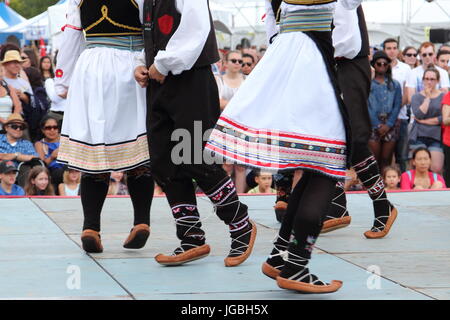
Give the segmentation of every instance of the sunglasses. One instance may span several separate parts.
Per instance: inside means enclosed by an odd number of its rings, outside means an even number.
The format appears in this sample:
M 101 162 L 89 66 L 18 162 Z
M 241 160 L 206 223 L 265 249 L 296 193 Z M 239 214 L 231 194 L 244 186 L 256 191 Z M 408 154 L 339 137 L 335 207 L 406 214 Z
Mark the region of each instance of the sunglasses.
M 243 63 L 243 60 L 241 59 L 232 59 L 228 60 L 230 61 L 234 64 L 238 63 L 241 64 Z
M 242 66 L 245 67 L 246 66 L 251 67 L 252 65 L 252 63 L 242 63 Z
M 14 130 L 19 130 L 23 131 L 25 128 L 25 127 L 21 125 L 12 124 L 8 126 L 10 127 L 10 128 Z
M 376 66 L 381 67 L 390 65 L 386 62 L 376 62 Z
M 423 57 L 427 57 L 425 56 L 429 55 L 427 56 L 431 57 L 435 54 L 433 53 L 427 53 L 429 54 L 425 53 L 420 55 Z
M 426 77 L 422 79 L 425 81 L 437 81 L 437 78 L 430 78 Z
M 29 58 L 26 56 L 21 56 L 21 59 L 25 60 Z
M 42 129 L 47 130 L 59 130 L 59 127 L 57 126 L 46 126 Z
M 413 57 L 417 57 L 418 54 L 416 53 L 406 53 L 405 56 L 410 57 L 415 56 Z

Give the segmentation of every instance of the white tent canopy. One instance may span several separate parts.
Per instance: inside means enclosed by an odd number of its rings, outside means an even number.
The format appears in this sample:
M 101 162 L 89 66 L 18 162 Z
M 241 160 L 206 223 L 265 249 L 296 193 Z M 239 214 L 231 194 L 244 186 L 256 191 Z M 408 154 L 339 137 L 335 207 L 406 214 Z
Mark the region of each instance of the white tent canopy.
M 423 0 L 380 0 L 378 1 L 367 1 L 363 2 L 363 7 L 368 28 L 371 45 L 377 45 L 383 42 L 386 38 L 393 37 L 399 37 L 401 47 L 412 45 L 418 47 L 420 43 L 428 40 L 428 30 L 431 28 L 450 28 L 450 0 L 437 0 L 430 2 Z

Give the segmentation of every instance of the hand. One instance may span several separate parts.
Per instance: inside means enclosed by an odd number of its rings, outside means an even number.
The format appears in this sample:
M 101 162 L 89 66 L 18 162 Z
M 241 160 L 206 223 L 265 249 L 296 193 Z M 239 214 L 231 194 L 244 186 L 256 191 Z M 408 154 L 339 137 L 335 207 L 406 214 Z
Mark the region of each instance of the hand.
M 432 90 L 433 92 L 432 88 L 428 88 L 430 87 L 424 89 L 425 97 L 427 98 L 431 98 Z
M 382 137 L 389 132 L 390 128 L 390 127 L 385 124 L 380 124 L 378 128 L 378 131 L 381 137 Z
M 66 91 L 60 94 L 58 94 L 58 96 L 64 99 L 68 98 L 67 97 L 68 91 L 67 89 Z
M 149 68 L 149 75 L 150 79 L 152 79 L 160 83 L 161 84 L 163 84 L 165 79 L 165 76 L 158 71 L 154 64 Z
M 135 78 L 135 79 L 142 88 L 144 88 L 148 86 L 149 75 L 148 74 L 148 69 L 144 66 L 138 66 L 135 70 L 134 74 Z
M 51 154 L 52 159 L 57 159 L 58 154 L 59 150 L 59 148 L 58 148 L 54 150 Z

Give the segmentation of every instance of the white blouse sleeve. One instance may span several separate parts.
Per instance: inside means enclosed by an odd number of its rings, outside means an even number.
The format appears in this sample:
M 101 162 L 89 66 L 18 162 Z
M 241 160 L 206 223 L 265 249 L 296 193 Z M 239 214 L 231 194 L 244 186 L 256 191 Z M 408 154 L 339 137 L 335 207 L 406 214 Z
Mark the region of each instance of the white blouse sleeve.
M 265 0 L 266 15 L 265 22 L 266 33 L 267 39 L 267 43 L 270 44 L 270 40 L 273 36 L 279 32 L 279 28 L 276 24 L 276 18 L 273 11 L 271 3 L 271 0 Z
M 166 49 L 158 52 L 155 58 L 155 67 L 161 74 L 166 75 L 170 72 L 175 75 L 179 74 L 186 70 L 190 70 L 198 59 L 203 49 L 208 37 L 211 28 L 210 21 L 208 4 L 208 0 L 176 0 L 177 8 L 181 14 L 181 20 L 179 26 L 167 44 Z
M 352 10 L 357 8 L 362 2 L 362 0 L 337 0 L 342 3 L 342 6 L 348 10 Z
M 79 56 L 85 48 L 85 40 L 83 30 L 81 26 L 80 11 L 78 6 L 81 0 L 69 0 L 67 18 L 67 23 L 63 29 L 63 40 L 58 52 L 55 79 L 55 89 L 57 94 L 61 94 L 67 91 L 74 68 Z

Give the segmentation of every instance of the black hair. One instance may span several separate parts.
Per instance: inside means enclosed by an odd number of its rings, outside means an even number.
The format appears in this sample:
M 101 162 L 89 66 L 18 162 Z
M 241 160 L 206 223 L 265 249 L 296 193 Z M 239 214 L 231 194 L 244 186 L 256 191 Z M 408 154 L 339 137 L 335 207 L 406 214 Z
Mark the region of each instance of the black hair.
M 425 151 L 429 156 L 431 159 L 431 152 L 427 149 L 429 148 L 423 147 L 419 147 L 414 150 L 412 155 L 412 159 L 416 159 L 415 158 L 418 152 L 423 151 Z
M 388 42 L 389 43 L 395 42 L 397 44 L 397 48 L 399 44 L 398 42 L 399 41 L 393 38 L 389 38 L 385 40 L 384 39 L 382 46 L 384 51 L 385 47 L 385 46 Z
M 243 58 L 248 57 L 246 58 L 251 58 L 252 59 L 252 63 L 255 63 L 255 60 L 253 56 L 249 54 L 246 53 L 242 55 Z

